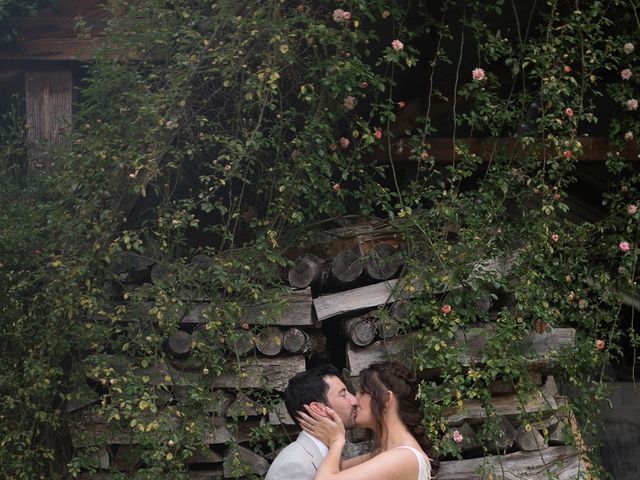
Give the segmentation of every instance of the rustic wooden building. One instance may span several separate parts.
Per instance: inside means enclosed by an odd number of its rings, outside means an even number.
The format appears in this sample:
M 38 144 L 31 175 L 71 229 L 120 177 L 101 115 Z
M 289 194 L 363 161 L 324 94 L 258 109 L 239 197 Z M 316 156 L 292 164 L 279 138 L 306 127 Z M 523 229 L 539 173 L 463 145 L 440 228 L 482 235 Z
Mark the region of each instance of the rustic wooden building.
M 336 240 L 320 253 L 316 247 L 301 253 L 299 262 L 288 275 L 292 289 L 290 307 L 277 322 L 264 328 L 244 346 L 246 352 L 257 352 L 261 361 L 247 364 L 246 388 L 261 388 L 259 373 L 267 373 L 276 392 L 281 390 L 290 376 L 305 368 L 305 357 L 326 350 L 328 338 L 341 338 L 345 366 L 354 378 L 363 367 L 376 360 L 402 357 L 411 343 L 410 333 L 400 338 L 393 322 L 382 322 L 370 312 L 385 303 L 400 316 L 410 300 L 394 296 L 398 265 L 389 271 L 361 260 L 375 247 L 382 256 L 392 257 L 399 244 L 392 230 L 380 232 L 368 225 L 359 225 L 332 232 Z M 65 130 L 72 127 L 74 107 L 85 64 L 91 61 L 92 50 L 100 45 L 106 17 L 99 0 L 65 0 L 31 18 L 23 18 L 3 27 L 15 30 L 15 41 L 0 45 L 0 107 L 7 104 L 13 92 L 24 97 L 27 127 L 27 146 L 34 165 L 46 164 L 48 150 L 56 146 Z M 560 465 L 555 471 L 559 479 L 575 478 L 575 472 L 585 468 L 578 451 L 562 444 L 561 431 L 564 425 L 573 426 L 574 419 L 555 416 L 564 399 L 541 359 L 539 371 L 532 369 L 532 375 L 541 387 L 542 396 L 527 406 L 531 412 L 544 411 L 548 421 L 538 428 L 555 428 L 552 442 L 540 449 L 540 435 L 518 424 L 518 409 L 512 391 L 496 384 L 494 406 L 501 420 L 510 453 L 488 461 L 496 471 L 517 472 L 507 478 L 545 478 L 548 465 Z M 633 358 L 631 364 L 622 366 L 613 374 L 621 382 L 614 387 L 614 411 L 604 417 L 607 428 L 603 437 L 602 459 L 617 480 L 638 479 L 640 451 L 640 402 L 632 386 Z M 600 196 L 592 193 L 607 190 L 604 162 L 608 148 L 607 138 L 597 136 L 583 141 L 584 151 L 577 174 L 580 181 L 570 188 L 570 219 L 577 222 L 598 219 L 604 214 L 599 204 Z M 237 385 L 237 378 L 222 374 L 213 382 L 225 398 L 212 416 L 215 427 L 207 440 L 207 455 L 194 456 L 192 478 L 220 478 L 226 476 L 222 464 L 225 454 L 224 444 L 232 438 L 223 423 L 242 399 L 228 397 L 226 389 Z M 471 403 L 448 417 L 449 426 L 464 432 L 469 459 L 444 463 L 439 478 L 475 478 L 472 473 L 487 460 L 473 454 L 481 446 L 473 443 L 474 433 L 485 418 L 479 406 Z M 196 326 L 207 324 L 202 315 L 206 301 L 181 314 L 181 331 L 167 340 L 168 348 L 177 360 L 174 364 L 158 365 L 153 372 L 160 382 L 168 375 L 182 377 L 184 389 L 189 387 L 189 374 L 177 372 L 181 358 L 190 354 L 197 331 Z M 97 461 L 97 466 L 105 470 L 112 468 L 126 470 L 135 464 L 127 436 L 110 432 L 109 447 Z M 550 332 L 527 339 L 535 358 L 544 357 L 555 348 L 572 342 L 574 331 L 559 328 Z M 69 413 L 75 419 L 78 431 L 106 434 L 105 425 L 86 402 L 69 405 Z M 416 121 L 422 99 L 416 96 L 399 116 L 396 127 L 399 132 Z M 454 154 L 451 138 L 431 139 L 432 153 L 439 161 L 449 161 Z M 312 292 L 311 285 L 323 275 L 343 283 L 342 291 Z M 469 359 L 477 357 L 482 346 L 482 331 L 475 336 L 456 340 L 467 346 Z M 269 463 L 242 447 L 245 460 L 259 473 L 265 472 Z M 267 421 L 294 429 L 281 412 L 268 412 Z M 255 409 L 247 414 L 246 429 L 266 419 Z M 394 154 L 399 163 L 412 168 L 406 153 L 398 144 Z M 629 293 L 625 298 L 625 308 L 639 310 L 640 300 Z M 631 143 L 622 154 L 630 160 L 638 160 L 638 149 Z M 480 139 L 469 140 L 471 151 L 482 152 L 488 146 Z M 331 323 L 335 336 L 328 337 L 323 334 L 322 322 Z M 89 445 L 86 437 L 75 436 L 76 447 L 81 448 Z M 433 122 L 445 121 L 450 112 L 436 113 Z M 246 440 L 248 432 L 242 431 L 235 440 L 241 443 Z M 247 323 L 261 323 L 257 312 Z M 151 264 L 142 267 L 152 276 Z

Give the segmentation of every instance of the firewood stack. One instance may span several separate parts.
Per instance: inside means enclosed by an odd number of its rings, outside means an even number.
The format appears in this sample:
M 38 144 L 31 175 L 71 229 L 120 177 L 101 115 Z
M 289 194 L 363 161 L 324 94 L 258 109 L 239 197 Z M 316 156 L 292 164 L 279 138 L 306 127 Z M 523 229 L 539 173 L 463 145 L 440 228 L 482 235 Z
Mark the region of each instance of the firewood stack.
M 407 320 L 413 307 L 406 281 L 402 276 L 403 259 L 401 238 L 387 222 L 369 223 L 332 230 L 325 239 L 292 252 L 293 267 L 285 274 L 291 289 L 286 308 L 279 316 L 269 315 L 263 304 L 250 308 L 237 323 L 245 328 L 228 341 L 228 348 L 239 355 L 218 376 L 207 371 L 211 394 L 210 420 L 202 449 L 189 460 L 189 478 L 211 480 L 231 477 L 231 455 L 238 457 L 249 473 L 264 475 L 277 450 L 263 457 L 250 450 L 247 442 L 251 427 L 269 424 L 282 428 L 294 439 L 297 429 L 281 403 L 268 410 L 255 400 L 255 390 L 282 392 L 289 378 L 311 366 L 329 360 L 338 365 L 343 362 L 351 382 L 356 383 L 359 372 L 372 363 L 390 359 L 412 362 L 415 333 L 407 329 Z M 447 424 L 451 434 L 455 431 L 462 436 L 460 447 L 464 460 L 443 461 L 438 479 L 487 478 L 492 471 L 495 478 L 514 478 L 545 479 L 551 471 L 561 478 L 577 478 L 578 469 L 584 469 L 579 453 L 564 443 L 575 424 L 563 411 L 565 400 L 558 392 L 552 373 L 552 366 L 557 348 L 574 343 L 574 329 L 558 328 L 542 333 L 531 333 L 521 346 L 530 353 L 530 377 L 540 388 L 540 393 L 525 405 L 516 397 L 514 384 L 498 383 L 491 386 L 494 415 L 489 415 L 479 402 L 469 401 L 448 415 Z M 202 365 L 196 370 L 189 366 L 189 358 L 208 327 L 207 302 L 200 302 L 185 312 L 174 312 L 180 317 L 180 328 L 166 339 L 167 360 L 161 364 L 129 370 L 137 375 L 146 375 L 160 386 L 168 397 L 166 405 L 186 397 L 190 389 L 202 383 Z M 97 456 L 94 467 L 103 470 L 133 471 L 140 462 L 126 426 L 120 431 L 109 429 L 93 404 L 99 399 L 97 393 L 88 389 L 68 406 L 75 448 L 87 448 L 94 444 L 95 436 L 106 435 L 108 447 Z M 462 361 L 469 367 L 483 363 L 482 352 L 491 323 L 484 322 L 482 327 L 460 331 L 453 342 L 463 350 Z M 156 267 L 136 258 L 133 278 L 138 282 Z M 365 445 L 363 431 L 356 429 L 351 435 L 352 451 L 362 451 Z M 480 440 L 488 424 L 501 434 L 493 443 Z M 492 298 L 478 298 L 476 308 L 488 314 L 492 306 Z M 238 422 L 238 431 L 231 431 L 227 426 L 231 417 Z M 522 407 L 537 421 L 523 420 Z M 194 263 L 207 263 L 207 258 L 198 255 Z M 482 464 L 485 468 L 484 478 L 476 472 Z M 425 372 L 435 378 L 438 372 Z

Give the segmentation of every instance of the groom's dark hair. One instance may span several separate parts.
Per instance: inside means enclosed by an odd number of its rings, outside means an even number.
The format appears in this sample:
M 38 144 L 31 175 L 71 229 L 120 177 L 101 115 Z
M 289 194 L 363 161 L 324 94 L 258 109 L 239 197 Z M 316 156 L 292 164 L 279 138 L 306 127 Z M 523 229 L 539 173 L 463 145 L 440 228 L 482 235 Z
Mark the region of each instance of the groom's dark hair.
M 337 368 L 332 365 L 321 365 L 297 374 L 290 379 L 284 393 L 285 405 L 289 414 L 297 425 L 297 412 L 304 411 L 303 406 L 314 402 L 327 403 L 327 399 L 326 395 L 329 387 L 324 379 L 328 376 L 334 376 L 342 379 L 341 375 Z

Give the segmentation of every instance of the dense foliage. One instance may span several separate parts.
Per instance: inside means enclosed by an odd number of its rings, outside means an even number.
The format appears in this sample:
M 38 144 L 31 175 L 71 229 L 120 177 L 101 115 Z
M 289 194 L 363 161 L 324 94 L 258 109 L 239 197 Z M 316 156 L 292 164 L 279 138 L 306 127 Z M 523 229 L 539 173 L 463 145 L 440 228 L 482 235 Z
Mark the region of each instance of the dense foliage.
M 421 386 L 430 436 L 441 454 L 456 455 L 459 449 L 444 425 L 443 411 L 467 399 L 489 400 L 488 385 L 495 380 L 516 381 L 524 404 L 536 388 L 527 381 L 528 363 L 517 343 L 530 331 L 565 326 L 577 328 L 576 345 L 562 353 L 562 379 L 571 395 L 566 409 L 577 414 L 585 430 L 595 425 L 597 400 L 605 398 L 604 366 L 628 347 L 636 357 L 637 333 L 619 323 L 623 294 L 637 292 L 639 171 L 619 153 L 640 134 L 638 116 L 638 22 L 633 2 L 547 2 L 528 6 L 521 2 L 390 2 L 383 0 L 337 2 L 112 0 L 109 48 L 98 55 L 83 86 L 75 132 L 50 171 L 8 176 L 22 156 L 19 127 L 2 131 L 0 220 L 2 341 L 0 345 L 0 468 L 3 478 L 61 478 L 90 468 L 100 442 L 72 450 L 64 406 L 89 384 L 100 396 L 100 415 L 132 436 L 143 461 L 131 478 L 183 478 L 185 459 L 201 447 L 210 401 L 206 380 L 237 360 L 225 352 L 223 338 L 236 335 L 243 308 L 258 301 L 277 305 L 282 296 L 277 270 L 287 265 L 287 249 L 306 242 L 332 222 L 355 214 L 391 218 L 407 239 L 405 279 L 417 305 L 404 328 L 418 331 L 415 365 L 418 370 L 438 368 L 441 379 Z M 174 378 L 154 382 L 146 372 L 166 355 L 162 346 L 192 298 L 211 298 L 210 324 L 192 362 L 203 366 L 199 382 L 179 402 L 167 401 Z M 571 223 L 567 192 L 575 184 L 586 132 L 610 138 L 611 151 L 607 153 L 608 188 L 602 200 L 608 214 L 596 222 Z M 474 302 L 479 296 L 507 292 L 513 294 L 516 303 L 504 307 L 493 325 L 484 363 L 465 367 L 451 340 L 458 330 L 490 322 L 478 312 Z M 162 266 L 162 279 L 113 300 L 123 252 L 135 252 Z M 253 432 L 255 450 L 268 452 L 283 436 L 267 425 Z M 440 162 L 432 150 L 432 137 L 454 138 L 454 161 Z M 494 140 L 483 153 L 472 152 L 465 140 L 474 135 Z M 404 112 L 413 104 L 407 95 L 421 99 L 417 121 L 407 124 Z M 187 262 L 198 252 L 214 259 L 203 268 L 191 268 Z M 506 276 L 487 266 L 490 262 L 509 265 Z M 509 25 L 495 28 L 496 19 L 507 15 Z M 400 152 L 411 162 L 398 163 Z M 259 398 L 268 407 L 272 396 Z

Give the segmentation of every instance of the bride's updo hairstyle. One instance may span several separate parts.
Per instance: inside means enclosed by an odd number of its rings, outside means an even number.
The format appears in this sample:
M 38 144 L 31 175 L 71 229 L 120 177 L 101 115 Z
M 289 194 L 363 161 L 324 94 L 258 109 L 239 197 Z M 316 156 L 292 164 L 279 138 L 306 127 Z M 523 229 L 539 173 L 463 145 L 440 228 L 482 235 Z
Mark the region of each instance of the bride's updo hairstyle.
M 418 389 L 418 382 L 415 377 L 405 365 L 394 361 L 377 363 L 361 371 L 359 378 L 359 387 L 362 392 L 367 393 L 372 396 L 371 403 L 372 415 L 374 419 L 373 452 L 380 452 L 383 433 L 383 423 L 385 408 L 385 403 L 388 397 L 388 391 L 392 392 L 396 399 L 398 413 L 401 420 L 405 425 L 427 455 L 431 456 L 431 442 L 426 438 L 425 431 L 422 421 L 423 415 L 420 409 L 420 401 Z

